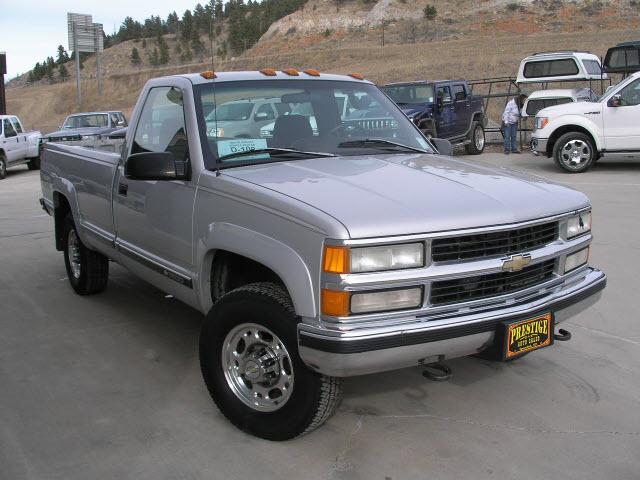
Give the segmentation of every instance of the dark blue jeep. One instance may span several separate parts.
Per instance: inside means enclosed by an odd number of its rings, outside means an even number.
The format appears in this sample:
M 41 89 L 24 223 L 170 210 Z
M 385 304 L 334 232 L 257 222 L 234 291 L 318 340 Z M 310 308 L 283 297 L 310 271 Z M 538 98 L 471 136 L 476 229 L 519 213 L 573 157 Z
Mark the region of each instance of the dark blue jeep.
M 485 141 L 484 128 L 486 124 L 483 101 L 481 97 L 472 95 L 467 82 L 463 80 L 442 80 L 438 81 L 420 81 L 389 84 L 381 87 L 384 92 L 399 105 L 408 117 L 429 137 L 447 139 L 454 145 L 464 145 L 468 154 L 480 154 L 484 149 Z

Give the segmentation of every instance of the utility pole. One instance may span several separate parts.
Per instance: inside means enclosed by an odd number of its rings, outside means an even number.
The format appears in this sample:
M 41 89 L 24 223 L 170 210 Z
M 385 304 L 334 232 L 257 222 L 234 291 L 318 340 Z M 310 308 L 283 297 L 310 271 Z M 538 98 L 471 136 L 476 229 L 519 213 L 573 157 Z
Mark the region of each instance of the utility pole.
M 82 108 L 81 79 L 80 81 L 80 52 L 78 51 L 77 30 L 77 26 L 75 22 L 73 22 L 73 40 L 74 38 L 73 51 L 75 56 L 76 72 L 76 79 L 77 95 L 78 107 L 80 111 Z
M 4 81 L 4 76 L 7 72 L 6 65 L 6 52 L 0 52 L 0 115 L 7 114 L 6 103 L 6 97 Z

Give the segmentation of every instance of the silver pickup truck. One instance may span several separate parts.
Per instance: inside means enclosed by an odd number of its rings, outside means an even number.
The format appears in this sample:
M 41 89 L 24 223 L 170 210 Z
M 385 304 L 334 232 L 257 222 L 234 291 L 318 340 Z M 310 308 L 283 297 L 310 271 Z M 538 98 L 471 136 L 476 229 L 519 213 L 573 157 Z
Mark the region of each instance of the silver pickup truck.
M 223 414 L 239 428 L 265 439 L 286 440 L 321 426 L 340 402 L 341 378 L 439 362 L 452 358 L 483 353 L 508 362 L 569 335 L 555 332 L 558 324 L 596 302 L 606 283 L 605 274 L 588 265 L 592 206 L 583 194 L 545 180 L 451 158 L 448 142 L 427 139 L 386 95 L 359 75 L 341 76 L 305 70 L 170 75 L 148 81 L 134 110 L 122 155 L 48 143 L 42 162 L 42 206 L 54 217 L 56 248 L 63 252 L 69 281 L 77 294 L 94 294 L 106 288 L 110 261 L 115 262 L 206 315 L 200 338 L 200 365 L 208 390 Z M 277 97 L 281 112 L 269 138 L 226 137 L 202 108 Z M 340 103 L 348 101 L 348 117 Z

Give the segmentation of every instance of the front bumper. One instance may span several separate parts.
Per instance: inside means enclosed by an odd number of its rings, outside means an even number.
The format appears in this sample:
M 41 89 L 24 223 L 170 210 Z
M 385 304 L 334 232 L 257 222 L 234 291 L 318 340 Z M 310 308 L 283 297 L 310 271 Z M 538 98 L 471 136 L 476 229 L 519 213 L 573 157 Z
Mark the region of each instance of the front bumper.
M 531 139 L 531 144 L 530 144 L 532 152 L 536 155 L 540 155 L 541 154 L 547 156 L 547 148 L 548 138 L 537 138 L 535 137 Z
M 411 323 L 403 323 L 395 330 L 376 331 L 376 328 L 360 328 L 356 330 L 340 332 L 304 323 L 299 324 L 298 331 L 300 357 L 311 369 L 327 375 L 343 377 L 367 374 L 425 364 L 441 360 L 476 354 L 492 346 L 497 325 L 502 321 L 528 318 L 544 312 L 554 312 L 556 325 L 578 314 L 598 301 L 606 284 L 606 274 L 589 266 L 576 282 L 566 284 L 538 299 L 479 313 L 468 312 L 464 315 L 449 319 L 446 324 L 430 325 L 428 319 L 414 318 Z

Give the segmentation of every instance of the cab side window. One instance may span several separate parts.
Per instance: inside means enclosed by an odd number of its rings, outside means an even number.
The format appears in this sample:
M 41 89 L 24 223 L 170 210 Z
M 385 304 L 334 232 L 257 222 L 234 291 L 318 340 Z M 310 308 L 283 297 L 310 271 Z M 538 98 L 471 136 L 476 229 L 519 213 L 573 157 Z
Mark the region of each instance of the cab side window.
M 12 117 L 10 120 L 14 128 L 17 133 L 23 133 L 23 131 L 22 127 L 20 123 L 16 117 Z
M 621 106 L 635 106 L 640 104 L 640 79 L 633 82 L 622 90 L 620 93 L 621 101 Z
M 464 85 L 453 85 L 453 94 L 455 101 L 462 101 L 466 100 L 466 96 L 467 97 Z
M 8 119 L 4 119 L 3 122 L 4 134 L 5 138 L 14 137 L 17 135 L 17 134 L 14 128 L 11 123 Z
M 452 101 L 451 92 L 449 86 L 444 86 L 442 87 L 438 87 L 437 93 L 437 97 L 439 102 L 447 103 Z
M 178 162 L 188 160 L 188 144 L 184 116 L 183 96 L 181 90 L 175 87 L 156 87 L 151 89 L 148 95 L 136 127 L 131 153 L 154 152 L 170 152 Z

